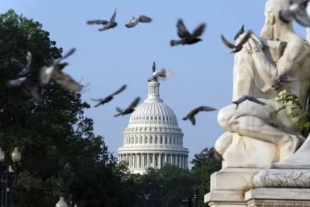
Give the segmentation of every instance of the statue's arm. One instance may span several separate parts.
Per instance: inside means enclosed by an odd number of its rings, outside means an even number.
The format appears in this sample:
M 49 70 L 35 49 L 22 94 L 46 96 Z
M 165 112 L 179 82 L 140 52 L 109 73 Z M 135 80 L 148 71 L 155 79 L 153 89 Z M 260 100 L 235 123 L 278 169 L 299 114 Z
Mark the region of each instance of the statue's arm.
M 288 45 L 280 59 L 278 61 L 276 66 L 269 61 L 265 55 L 261 48 L 256 45 L 252 45 L 256 43 L 255 42 L 250 43 L 252 48 L 256 51 L 252 55 L 253 61 L 256 67 L 257 71 L 260 75 L 266 84 L 272 86 L 275 79 L 280 75 L 292 72 L 294 68 L 294 64 L 298 63 L 300 59 L 302 59 L 304 55 L 302 52 L 302 42 L 298 42 L 294 44 L 288 44 Z

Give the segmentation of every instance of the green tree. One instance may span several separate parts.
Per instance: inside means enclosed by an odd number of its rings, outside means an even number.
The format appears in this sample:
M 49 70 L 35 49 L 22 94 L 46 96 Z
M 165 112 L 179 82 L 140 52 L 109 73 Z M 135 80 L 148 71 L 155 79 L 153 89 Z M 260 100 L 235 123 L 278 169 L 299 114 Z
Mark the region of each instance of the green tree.
M 114 157 L 109 154 L 102 137 L 93 135 L 93 121 L 85 116 L 83 110 L 90 107 L 87 103 L 81 101 L 81 94 L 67 92 L 52 82 L 43 89 L 44 103 L 38 106 L 33 100 L 27 98 L 17 90 L 8 89 L 5 83 L 10 79 L 15 78 L 18 72 L 15 65 L 10 59 L 14 57 L 24 61 L 26 53 L 30 51 L 33 57 L 32 74 L 37 75 L 41 66 L 50 64 L 52 60 L 61 57 L 62 48 L 56 48 L 56 42 L 49 39 L 49 33 L 43 30 L 40 23 L 16 14 L 12 9 L 5 13 L 0 15 L 0 58 L 1 62 L 0 73 L 0 145 L 3 149 L 8 151 L 18 146 L 22 152 L 21 171 L 18 182 L 12 190 L 12 201 L 19 206 L 54 206 L 61 194 L 67 198 L 71 190 L 75 190 L 74 195 L 77 200 L 89 206 L 111 206 L 117 202 L 118 196 L 115 190 L 119 190 L 120 178 L 116 173 L 115 166 L 116 162 Z
M 140 197 L 141 207 L 150 207 L 154 206 L 158 207 L 162 206 L 163 207 L 167 206 L 172 207 L 178 207 L 181 205 L 183 197 L 187 197 L 191 194 L 191 190 L 193 187 L 192 178 L 189 170 L 182 169 L 177 167 L 173 165 L 165 165 L 160 169 L 148 168 L 145 174 L 140 176 L 140 182 L 141 188 L 140 193 L 141 193 Z
M 210 158 L 206 160 L 201 160 L 193 159 L 191 163 L 193 166 L 191 170 L 191 171 L 194 181 L 193 181 L 196 187 L 197 185 L 199 192 L 199 200 L 198 205 L 200 206 L 204 206 L 204 195 L 210 192 L 210 185 L 211 175 L 215 172 L 216 172 L 222 169 L 222 165 L 221 161 L 219 161 L 213 158 Z

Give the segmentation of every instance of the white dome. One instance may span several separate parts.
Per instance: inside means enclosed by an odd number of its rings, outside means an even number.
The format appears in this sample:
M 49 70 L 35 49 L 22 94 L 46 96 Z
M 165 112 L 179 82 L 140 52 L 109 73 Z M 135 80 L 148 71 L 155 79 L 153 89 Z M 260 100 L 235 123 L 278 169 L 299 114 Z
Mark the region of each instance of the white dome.
M 123 147 L 118 148 L 118 161 L 126 160 L 129 161 L 129 168 L 136 173 L 143 173 L 147 167 L 151 167 L 160 168 L 165 163 L 174 164 L 182 168 L 187 168 L 188 164 L 188 149 L 183 147 L 183 134 L 181 129 L 179 128 L 177 118 L 172 109 L 159 98 L 159 89 L 160 83 L 156 80 L 148 83 L 149 89 L 148 98 L 140 105 L 139 105 L 131 115 L 129 123 L 124 132 L 124 136 Z
M 175 114 L 171 108 L 169 106 L 162 102 L 145 102 L 137 107 L 135 111 L 132 114 L 129 121 L 129 125 L 134 124 L 162 124 L 169 125 L 178 126 L 178 123 L 177 118 Z

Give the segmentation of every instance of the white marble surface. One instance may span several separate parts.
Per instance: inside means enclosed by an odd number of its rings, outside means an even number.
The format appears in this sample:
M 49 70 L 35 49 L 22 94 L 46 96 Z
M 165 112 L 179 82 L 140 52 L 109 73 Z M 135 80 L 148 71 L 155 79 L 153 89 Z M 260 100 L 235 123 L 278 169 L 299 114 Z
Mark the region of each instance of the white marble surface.
M 310 189 L 305 189 L 277 188 L 262 188 L 258 189 L 254 189 L 247 192 L 246 191 L 245 198 L 246 203 L 247 201 L 248 207 L 264 206 L 267 207 L 283 207 L 294 207 L 298 206 L 303 207 L 309 207 L 310 205 Z
M 300 146 L 303 142 L 304 138 L 294 124 L 295 120 L 286 116 L 290 111 L 290 106 L 283 110 L 273 119 L 270 116 L 270 112 L 274 111 L 283 106 L 277 99 L 277 92 L 271 87 L 275 79 L 280 75 L 286 74 L 299 79 L 285 85 L 286 89 L 298 96 L 303 106 L 305 106 L 310 84 L 310 46 L 308 42 L 293 31 L 291 23 L 287 24 L 282 23 L 278 16 L 280 10 L 288 7 L 290 3 L 286 0 L 270 0 L 266 2 L 265 15 L 265 24 L 262 29 L 261 35 L 262 41 L 254 35 L 252 36 L 241 51 L 235 55 L 233 81 L 233 101 L 244 95 L 251 95 L 266 103 L 266 105 L 261 105 L 248 101 L 241 103 L 238 108 L 233 104 L 225 107 L 220 110 L 218 116 L 218 121 L 222 128 L 227 132 L 218 139 L 215 145 L 215 149 L 224 156 L 226 152 L 228 157 L 229 151 L 239 151 L 244 157 L 241 166 L 237 159 L 227 159 L 226 167 L 268 167 L 274 162 L 279 162 L 284 160 L 291 156 Z M 281 44 L 270 43 L 277 40 L 288 43 L 281 57 Z M 244 145 L 243 149 L 240 151 L 240 144 L 235 144 L 235 133 L 239 136 L 242 144 Z M 259 154 L 261 157 L 257 163 L 256 161 Z M 268 48 L 262 45 L 269 44 Z M 243 38 L 241 35 L 237 41 Z M 256 144 L 258 149 L 254 150 L 255 146 Z M 258 146 L 257 142 L 262 142 Z

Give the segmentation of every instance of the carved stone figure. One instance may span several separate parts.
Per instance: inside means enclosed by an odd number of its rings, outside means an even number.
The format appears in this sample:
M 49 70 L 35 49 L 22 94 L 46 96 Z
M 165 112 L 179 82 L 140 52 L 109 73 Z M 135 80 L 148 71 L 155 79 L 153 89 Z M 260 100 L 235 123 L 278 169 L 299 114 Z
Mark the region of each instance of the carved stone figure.
M 233 85 L 233 101 L 238 99 L 244 95 L 250 95 L 256 97 L 267 105 L 261 105 L 248 101 L 243 102 L 236 110 L 234 103 L 219 110 L 218 121 L 221 127 L 226 131 L 215 143 L 215 148 L 218 153 L 222 155 L 228 167 L 253 167 L 260 168 L 269 167 L 272 163 L 281 161 L 289 157 L 298 149 L 305 139 L 294 124 L 296 120 L 286 115 L 292 110 L 288 107 L 273 118 L 270 117 L 270 112 L 275 111 L 284 105 L 277 100 L 278 92 L 272 88 L 274 80 L 281 75 L 286 74 L 299 80 L 285 84 L 285 88 L 299 97 L 302 104 L 305 108 L 310 84 L 310 46 L 308 42 L 293 31 L 292 22 L 288 24 L 283 23 L 279 18 L 279 10 L 289 7 L 289 1 L 285 0 L 267 0 L 265 10 L 265 23 L 262 29 L 260 37 L 252 36 L 239 53 L 235 54 L 234 60 Z M 242 34 L 237 41 L 243 38 Z

